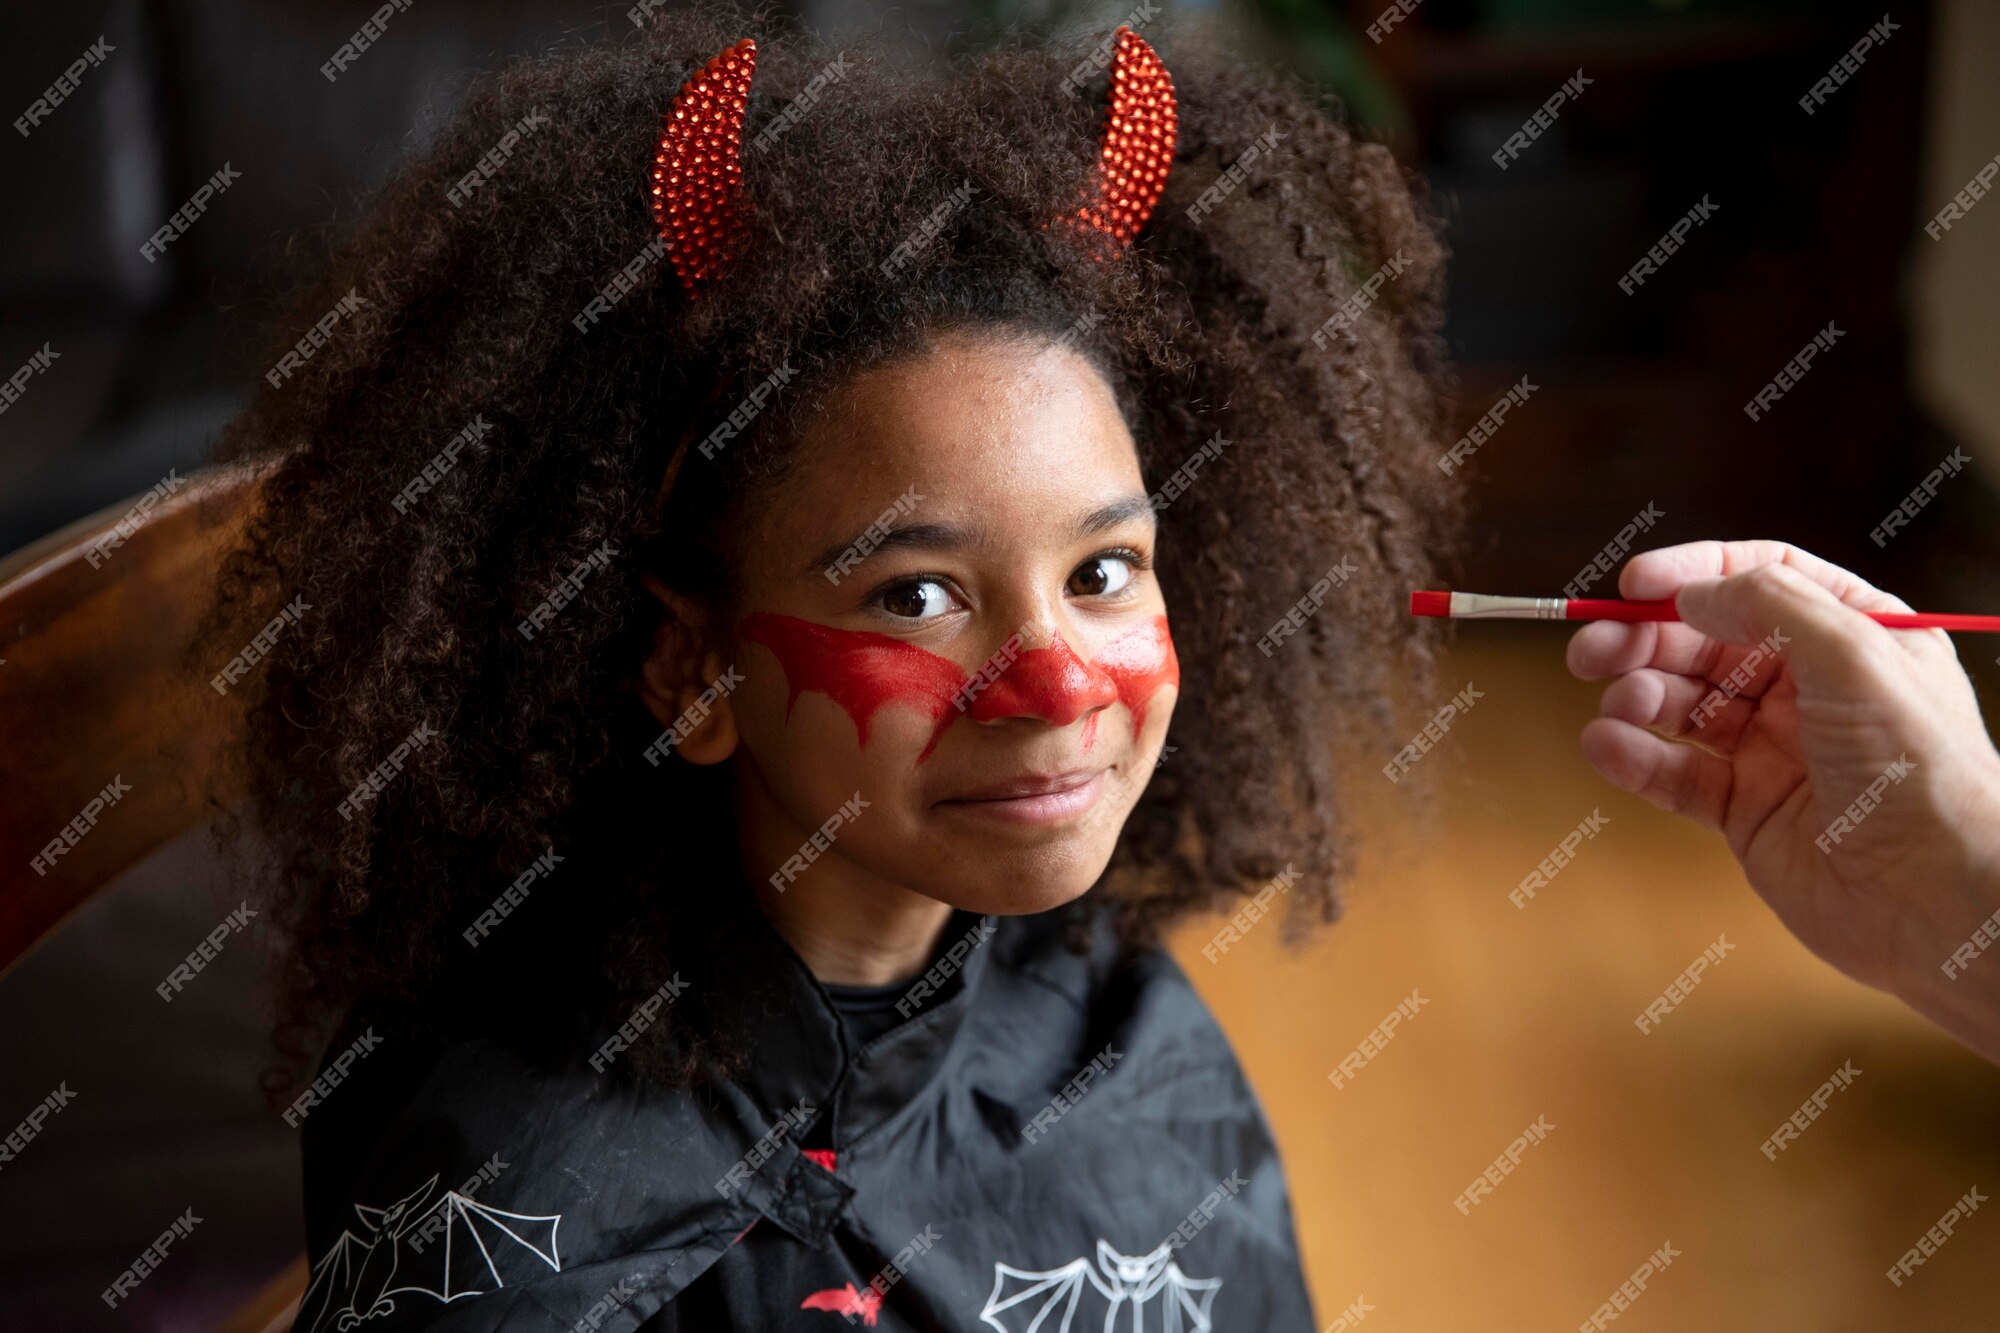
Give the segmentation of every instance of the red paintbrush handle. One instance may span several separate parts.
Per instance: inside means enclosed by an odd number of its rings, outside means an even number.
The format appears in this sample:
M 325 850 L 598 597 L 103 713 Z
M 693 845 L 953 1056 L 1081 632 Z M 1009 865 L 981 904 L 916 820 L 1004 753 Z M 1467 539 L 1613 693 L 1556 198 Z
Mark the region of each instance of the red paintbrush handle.
M 1572 620 L 1679 621 L 1673 600 L 1568 599 L 1565 617 Z M 2000 616 L 1950 613 L 1914 613 L 1869 611 L 1864 613 L 1879 624 L 1892 628 L 1936 628 L 1948 630 L 2000 632 Z

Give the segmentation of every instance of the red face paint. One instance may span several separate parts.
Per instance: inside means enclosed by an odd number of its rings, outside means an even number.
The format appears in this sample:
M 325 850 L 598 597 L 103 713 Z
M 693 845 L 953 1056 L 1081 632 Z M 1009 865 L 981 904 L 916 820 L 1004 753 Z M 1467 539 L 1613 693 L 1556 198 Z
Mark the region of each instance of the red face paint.
M 971 677 L 952 660 L 885 634 L 836 628 L 786 615 L 760 612 L 746 616 L 737 629 L 743 639 L 770 647 L 787 675 L 787 720 L 800 694 L 809 690 L 826 695 L 848 712 L 856 725 L 859 744 L 866 745 L 871 717 L 883 706 L 893 703 L 912 708 L 932 719 L 932 734 L 918 761 L 929 758 L 943 732 L 963 710 L 980 722 L 1025 715 L 1040 717 L 1059 727 L 1084 716 L 1086 749 L 1093 739 L 1098 711 L 1111 702 L 1124 702 L 1134 719 L 1135 736 L 1151 699 L 1163 683 L 1179 683 L 1178 664 L 1163 614 L 1106 644 L 1095 663 L 1082 662 L 1059 637 L 1050 646 L 1021 652 L 961 710 L 958 702 Z

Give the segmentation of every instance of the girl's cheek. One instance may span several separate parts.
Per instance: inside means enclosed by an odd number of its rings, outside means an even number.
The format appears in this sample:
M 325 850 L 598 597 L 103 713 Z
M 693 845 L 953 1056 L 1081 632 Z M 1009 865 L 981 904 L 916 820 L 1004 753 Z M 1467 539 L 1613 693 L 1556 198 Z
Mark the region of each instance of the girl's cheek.
M 1095 664 L 1110 676 L 1116 685 L 1119 699 L 1131 713 L 1135 737 L 1142 732 L 1149 707 L 1164 686 L 1179 687 L 1180 670 L 1166 617 L 1163 613 L 1113 639 L 1102 648 Z

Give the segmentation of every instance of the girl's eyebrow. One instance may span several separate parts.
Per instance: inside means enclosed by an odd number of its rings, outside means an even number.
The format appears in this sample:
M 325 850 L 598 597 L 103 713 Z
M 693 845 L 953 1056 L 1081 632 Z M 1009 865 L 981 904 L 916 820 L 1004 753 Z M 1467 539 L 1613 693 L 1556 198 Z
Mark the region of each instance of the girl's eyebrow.
M 987 531 L 981 526 L 934 521 L 901 523 L 879 530 L 865 529 L 851 538 L 828 545 L 800 568 L 802 576 L 820 575 L 840 562 L 849 573 L 879 553 L 897 549 L 951 551 L 987 545 Z M 1135 493 L 1117 498 L 1081 516 L 1072 528 L 1073 540 L 1115 528 L 1142 515 L 1155 516 L 1150 495 Z M 864 553 L 851 555 L 862 548 L 867 543 Z

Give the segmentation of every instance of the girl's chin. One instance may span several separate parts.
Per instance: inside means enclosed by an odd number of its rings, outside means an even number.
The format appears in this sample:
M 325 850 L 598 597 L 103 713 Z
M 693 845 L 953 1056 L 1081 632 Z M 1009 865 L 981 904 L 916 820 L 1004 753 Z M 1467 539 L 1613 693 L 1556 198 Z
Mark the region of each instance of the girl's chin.
M 1074 901 L 1088 892 L 1096 881 L 1096 873 L 1087 877 L 1025 871 L 1018 875 L 986 878 L 981 883 L 941 885 L 929 895 L 956 908 L 976 913 L 1006 916 L 1029 915 L 1052 910 Z

